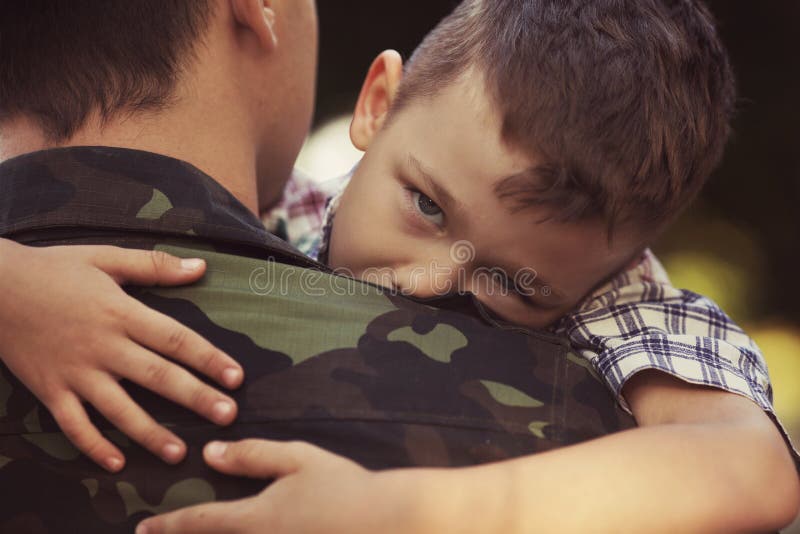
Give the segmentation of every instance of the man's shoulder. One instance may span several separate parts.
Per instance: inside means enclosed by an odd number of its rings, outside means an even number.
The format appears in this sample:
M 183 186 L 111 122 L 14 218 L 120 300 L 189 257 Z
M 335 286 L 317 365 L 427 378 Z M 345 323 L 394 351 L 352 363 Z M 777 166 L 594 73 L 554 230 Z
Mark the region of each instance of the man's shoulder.
M 509 331 L 487 325 L 473 317 L 412 302 L 371 285 L 317 270 L 168 241 L 153 246 L 179 256 L 205 257 L 208 265 L 206 277 L 196 285 L 172 288 L 131 288 L 131 293 L 142 302 L 187 324 L 241 362 L 247 380 L 233 395 L 239 406 L 237 422 L 222 430 L 182 408 L 131 385 L 126 386 L 133 398 L 159 421 L 167 425 L 188 443 L 188 458 L 178 466 L 167 466 L 116 432 L 92 410 L 92 419 L 122 448 L 129 460 L 125 471 L 112 475 L 91 464 L 71 446 L 42 405 L 6 370 L 0 366 L 0 490 L 7 499 L 0 511 L 0 529 L 38 521 L 52 532 L 73 524 L 85 526 L 81 531 L 127 532 L 144 516 L 199 502 L 241 497 L 258 491 L 252 482 L 213 474 L 202 461 L 201 446 L 211 439 L 254 437 L 306 440 L 353 459 L 370 468 L 473 465 L 547 450 L 632 426 L 634 422 L 617 407 L 606 389 L 560 339 L 531 332 Z
M 126 245 L 125 236 L 132 236 L 129 240 L 148 242 L 165 236 L 195 241 L 197 245 L 212 244 L 222 247 L 236 247 L 250 255 L 274 257 L 286 262 L 307 266 L 320 266 L 282 240 L 268 233 L 258 218 L 215 180 L 187 162 L 150 152 L 112 147 L 69 147 L 26 154 L 0 164 L 0 235 L 28 244 L 40 244 L 67 239 L 76 242 L 95 236 L 108 242 L 110 236 L 119 236 L 116 243 Z

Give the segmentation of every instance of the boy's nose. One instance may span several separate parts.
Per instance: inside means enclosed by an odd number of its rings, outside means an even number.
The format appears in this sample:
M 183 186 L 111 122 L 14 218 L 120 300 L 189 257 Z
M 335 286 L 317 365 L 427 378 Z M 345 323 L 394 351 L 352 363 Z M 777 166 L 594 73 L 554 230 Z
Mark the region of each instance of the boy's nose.
M 430 298 L 456 294 L 469 289 L 468 272 L 466 268 L 456 262 L 438 259 L 434 259 L 424 264 L 415 266 L 409 269 L 402 278 L 401 286 L 404 293 L 420 298 Z

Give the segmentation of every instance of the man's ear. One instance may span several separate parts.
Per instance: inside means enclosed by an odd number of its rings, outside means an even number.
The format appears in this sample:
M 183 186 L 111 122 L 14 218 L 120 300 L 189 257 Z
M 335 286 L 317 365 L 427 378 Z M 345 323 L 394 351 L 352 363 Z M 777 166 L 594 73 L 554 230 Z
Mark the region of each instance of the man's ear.
M 257 37 L 260 44 L 267 50 L 271 50 L 278 44 L 278 38 L 275 29 L 275 12 L 271 5 L 272 0 L 230 0 L 233 14 L 238 25 L 251 31 Z
M 374 136 L 382 127 L 394 100 L 403 74 L 403 63 L 400 54 L 393 50 L 385 50 L 373 61 L 362 87 L 356 107 L 350 129 L 350 135 L 353 145 L 360 150 L 365 151 L 371 142 Z

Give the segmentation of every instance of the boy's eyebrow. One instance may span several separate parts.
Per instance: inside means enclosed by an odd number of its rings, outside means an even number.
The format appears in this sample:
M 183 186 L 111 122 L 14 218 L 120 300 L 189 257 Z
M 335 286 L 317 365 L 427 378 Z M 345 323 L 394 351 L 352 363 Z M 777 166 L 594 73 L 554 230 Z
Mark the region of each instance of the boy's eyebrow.
M 461 210 L 463 205 L 456 199 L 442 186 L 438 182 L 418 159 L 416 159 L 413 155 L 409 154 L 408 159 L 410 166 L 416 170 L 416 171 L 425 182 L 428 187 L 432 190 L 436 200 L 442 204 L 444 208 L 451 210 Z
M 540 169 L 535 166 L 524 171 L 501 179 L 496 182 L 494 186 L 494 191 L 498 199 L 512 204 L 511 212 L 516 213 L 524 209 L 533 207 L 539 204 L 538 200 L 541 193 L 546 189 L 543 185 Z

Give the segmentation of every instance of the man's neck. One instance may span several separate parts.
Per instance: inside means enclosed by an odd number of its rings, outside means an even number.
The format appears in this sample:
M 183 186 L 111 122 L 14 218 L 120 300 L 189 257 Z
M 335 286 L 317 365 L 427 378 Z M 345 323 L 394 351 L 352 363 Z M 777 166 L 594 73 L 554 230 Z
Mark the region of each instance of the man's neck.
M 185 109 L 172 113 L 162 113 L 150 115 L 140 114 L 119 118 L 102 125 L 96 117 L 66 142 L 54 144 L 47 141 L 40 128 L 32 121 L 23 119 L 8 121 L 0 129 L 0 162 L 22 154 L 50 148 L 77 146 L 106 146 L 127 148 L 153 152 L 185 161 L 195 166 L 216 180 L 249 209 L 258 216 L 258 200 L 255 163 L 256 159 L 255 148 L 252 143 L 248 144 L 246 135 L 236 135 L 241 129 L 241 123 L 236 123 L 237 118 L 214 112 L 196 113 Z

